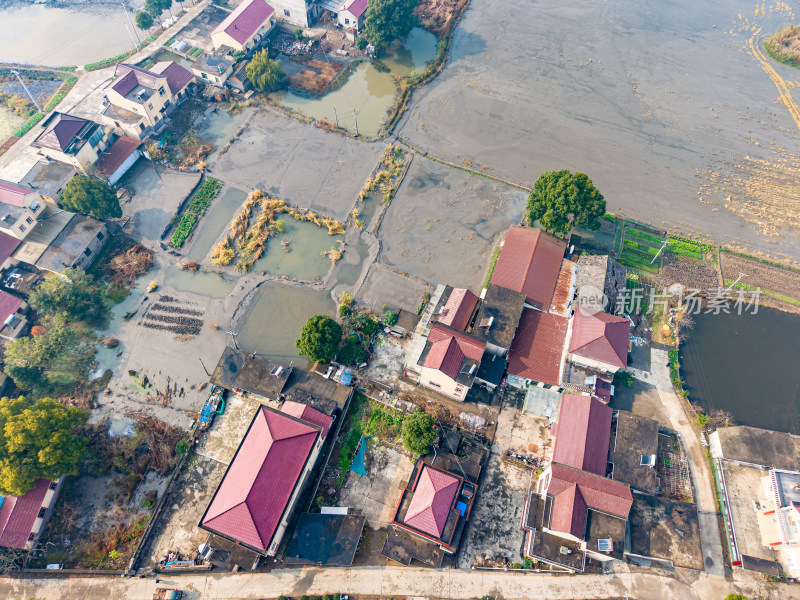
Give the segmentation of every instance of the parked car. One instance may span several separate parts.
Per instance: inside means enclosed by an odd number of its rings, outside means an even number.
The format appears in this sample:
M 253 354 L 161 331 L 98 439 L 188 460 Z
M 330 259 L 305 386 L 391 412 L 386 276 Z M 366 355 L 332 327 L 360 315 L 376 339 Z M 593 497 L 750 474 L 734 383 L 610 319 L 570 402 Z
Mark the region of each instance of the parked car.
M 183 597 L 183 592 L 177 589 L 159 588 L 154 591 L 153 600 L 181 600 Z

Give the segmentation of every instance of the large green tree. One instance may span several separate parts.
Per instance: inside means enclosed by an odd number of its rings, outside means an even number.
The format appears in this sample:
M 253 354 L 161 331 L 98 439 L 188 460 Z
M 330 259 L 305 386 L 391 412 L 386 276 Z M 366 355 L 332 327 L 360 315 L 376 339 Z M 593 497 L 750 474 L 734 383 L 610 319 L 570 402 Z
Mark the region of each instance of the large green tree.
M 417 21 L 413 11 L 417 7 L 418 0 L 370 0 L 364 19 L 364 35 L 374 46 L 384 46 L 396 39 L 405 39 Z
M 358 365 L 362 363 L 366 360 L 366 352 L 361 343 L 354 336 L 348 336 L 337 355 L 337 361 L 345 365 Z
M 308 319 L 301 331 L 300 336 L 296 341 L 296 346 L 301 354 L 314 361 L 329 362 L 336 356 L 342 336 L 342 329 L 340 325 L 328 316 L 317 315 Z
M 152 28 L 154 24 L 154 20 L 152 15 L 145 11 L 140 11 L 135 14 L 135 22 L 137 27 L 143 30 L 148 30 Z
M 418 455 L 423 456 L 428 453 L 437 436 L 436 430 L 434 428 L 434 418 L 420 410 L 416 410 L 413 414 L 404 419 L 402 427 L 402 437 L 404 446 L 410 451 Z
M 269 54 L 267 49 L 263 49 L 255 54 L 246 68 L 247 75 L 250 80 L 255 86 L 263 91 L 268 92 L 273 91 L 279 88 L 286 74 L 282 69 L 280 61 L 270 59 Z
M 100 325 L 106 322 L 108 312 L 108 308 L 105 302 L 106 296 L 104 289 L 96 281 L 93 276 L 76 267 L 64 270 L 63 274 L 47 273 L 42 281 L 30 292 L 28 300 L 30 306 L 40 314 L 49 316 L 62 315 L 69 321 L 84 321 L 91 325 Z
M 531 222 L 538 221 L 548 231 L 565 234 L 576 226 L 592 229 L 599 228 L 599 220 L 606 212 L 606 201 L 585 173 L 572 173 L 567 170 L 543 172 L 536 181 L 528 200 L 527 214 Z
M 111 218 L 118 218 L 122 216 L 122 211 L 115 191 L 104 181 L 89 177 L 75 176 L 68 183 L 63 192 L 60 204 L 63 208 L 81 213 L 100 220 Z
M 51 398 L 43 398 L 31 404 L 25 397 L 0 399 L 0 488 L 0 494 L 20 496 L 32 488 L 39 477 L 55 480 L 64 475 L 76 474 L 80 463 L 86 455 L 87 441 L 85 437 L 74 432 L 76 428 L 86 423 L 87 414 L 76 408 L 67 408 Z
M 144 5 L 143 10 L 152 16 L 154 20 L 158 21 L 159 18 L 163 9 L 160 0 L 146 0 Z
M 5 362 L 5 371 L 21 390 L 29 391 L 36 397 L 65 393 L 72 389 L 85 378 L 94 359 L 95 351 L 89 335 L 80 331 L 80 327 L 67 325 L 62 316 L 42 320 L 44 332 L 38 335 L 17 338 L 6 345 Z

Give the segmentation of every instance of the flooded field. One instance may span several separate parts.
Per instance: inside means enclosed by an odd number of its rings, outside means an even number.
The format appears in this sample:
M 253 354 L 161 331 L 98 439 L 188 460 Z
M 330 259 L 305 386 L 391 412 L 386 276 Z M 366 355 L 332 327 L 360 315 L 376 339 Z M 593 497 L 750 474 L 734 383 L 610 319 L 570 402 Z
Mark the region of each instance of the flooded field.
M 414 28 L 406 41 L 400 46 L 391 49 L 381 59 L 391 72 L 380 71 L 368 61 L 360 62 L 343 86 L 321 97 L 299 94 L 291 90 L 286 90 L 272 94 L 272 99 L 285 106 L 317 119 L 334 123 L 351 132 L 356 132 L 356 115 L 358 134 L 371 137 L 377 135 L 394 102 L 397 86 L 393 75 L 408 76 L 412 71 L 420 70 L 435 56 L 437 39 L 434 35 L 420 28 Z
M 247 314 L 237 331 L 237 341 L 241 349 L 246 352 L 254 352 L 278 361 L 288 362 L 293 360 L 299 367 L 298 359 L 304 363 L 297 353 L 295 342 L 303 325 L 309 317 L 319 314 L 334 315 L 335 306 L 328 292 L 276 282 L 268 282 L 259 287 L 258 295 L 249 306 Z
M 194 272 L 183 270 L 176 266 L 171 266 L 165 272 L 164 285 L 179 292 L 186 292 L 217 299 L 230 295 L 236 284 L 236 278 L 222 273 L 204 272 Z
M 509 226 L 520 221 L 527 198 L 523 192 L 448 168 L 416 155 L 409 170 L 384 216 L 379 234 L 383 247 L 380 261 L 386 265 L 419 277 L 434 285 L 444 281 L 453 286 L 468 287 L 478 292 L 487 266 L 492 247 Z
M 81 65 L 113 56 L 134 48 L 134 43 L 126 29 L 127 20 L 121 5 L 100 5 L 94 4 L 90 7 L 62 8 L 50 7 L 43 4 L 27 4 L 0 9 L 0 62 L 58 66 Z M 147 35 L 137 30 L 141 40 Z M 135 7 L 142 3 L 133 1 Z
M 738 424 L 800 434 L 800 371 L 797 367 L 800 362 L 800 316 L 760 307 L 757 314 L 699 315 L 695 317 L 695 324 L 681 348 L 682 373 L 692 401 L 699 402 L 707 411 L 720 410 L 729 411 Z
M 190 249 L 186 254 L 187 258 L 194 261 L 201 262 L 208 256 L 213 246 L 222 235 L 225 229 L 247 198 L 247 193 L 236 188 L 228 187 L 212 204 L 207 214 L 201 219 L 200 224 L 193 236 Z
M 585 171 L 605 196 L 610 210 L 689 233 L 700 230 L 719 239 L 800 258 L 800 235 L 776 237 L 797 229 L 798 189 L 797 155 L 798 125 L 791 116 L 800 72 L 772 62 L 773 76 L 757 54 L 762 39 L 795 19 L 788 5 L 744 0 L 667 0 L 653 4 L 622 0 L 612 3 L 508 0 L 475 0 L 459 25 L 448 65 L 438 78 L 415 94 L 397 133 L 427 151 L 456 162 L 467 159 L 476 167 L 487 165 L 490 172 L 519 183 L 532 184 L 540 172 L 558 167 Z M 785 180 L 789 194 L 776 194 L 774 187 Z M 771 232 L 764 228 L 767 220 L 778 224 Z
M 385 149 L 385 145 L 380 143 L 364 143 L 342 136 L 329 134 L 270 109 L 261 109 L 253 116 L 247 128 L 226 153 L 218 157 L 211 168 L 211 174 L 243 189 L 259 189 L 282 199 L 295 206 L 311 209 L 321 214 L 343 221 L 347 218 L 365 182 Z
M 341 235 L 329 236 L 327 230 L 319 227 L 312 223 L 299 221 L 288 215 L 281 215 L 281 219 L 284 223 L 284 231 L 268 241 L 266 253 L 253 265 L 253 272 L 284 276 L 309 281 L 317 281 L 322 279 L 330 269 L 332 263 L 328 257 L 320 254 L 333 246 L 339 246 L 338 241 L 344 239 Z

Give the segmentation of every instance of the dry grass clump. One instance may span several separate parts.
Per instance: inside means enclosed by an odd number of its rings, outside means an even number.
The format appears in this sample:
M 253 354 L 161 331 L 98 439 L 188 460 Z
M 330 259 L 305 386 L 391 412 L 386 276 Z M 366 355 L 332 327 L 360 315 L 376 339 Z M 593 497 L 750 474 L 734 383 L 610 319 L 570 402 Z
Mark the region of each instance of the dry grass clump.
M 235 250 L 233 247 L 230 237 L 226 236 L 223 241 L 215 245 L 210 256 L 213 263 L 220 266 L 225 266 L 230 264 L 233 260 L 235 256 Z
M 787 26 L 776 33 L 764 42 L 765 51 L 775 60 L 791 66 L 800 67 L 800 26 Z
M 419 0 L 414 12 L 417 17 L 420 24 L 425 28 L 439 36 L 448 31 L 451 20 L 459 7 L 468 0 Z
M 306 68 L 287 79 L 289 87 L 302 89 L 316 94 L 321 95 L 344 67 L 344 63 L 334 62 L 327 62 L 313 59 L 305 63 Z
M 389 145 L 379 161 L 376 174 L 368 179 L 359 195 L 359 199 L 362 200 L 371 192 L 380 191 L 382 198 L 382 202 L 389 202 L 394 194 L 396 181 L 400 176 L 406 160 L 406 155 L 402 149 L 393 145 Z
M 320 253 L 323 256 L 327 256 L 331 261 L 333 265 L 337 264 L 342 257 L 344 253 L 344 242 L 341 240 L 339 240 L 337 245 L 332 246 L 327 250 Z
M 109 262 L 108 269 L 110 273 L 110 279 L 113 284 L 121 287 L 130 284 L 143 274 L 150 270 L 153 265 L 153 251 L 140 244 L 136 244 L 124 252 L 113 257 Z

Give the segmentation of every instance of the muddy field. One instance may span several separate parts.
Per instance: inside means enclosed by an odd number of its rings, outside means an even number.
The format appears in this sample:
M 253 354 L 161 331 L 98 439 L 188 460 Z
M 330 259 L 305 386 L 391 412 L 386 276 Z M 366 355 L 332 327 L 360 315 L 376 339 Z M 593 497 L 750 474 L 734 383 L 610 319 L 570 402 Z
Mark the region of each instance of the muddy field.
M 797 194 L 780 200 L 767 177 L 777 164 L 781 179 L 797 177 L 785 166 L 796 163 L 786 150 L 797 146 L 798 126 L 789 113 L 798 114 L 789 89 L 798 71 L 775 63 L 771 74 L 758 53 L 759 40 L 793 19 L 788 5 L 768 6 L 748 0 L 691 2 L 670 0 L 652 5 L 625 0 L 613 3 L 580 2 L 576 3 L 474 0 L 457 30 L 450 62 L 440 77 L 412 97 L 411 108 L 399 125 L 398 134 L 429 152 L 458 163 L 464 160 L 510 180 L 530 185 L 541 171 L 557 168 L 585 170 L 608 200 L 608 209 L 677 231 L 710 233 L 719 241 L 735 241 L 752 248 L 800 257 L 800 240 L 795 236 L 779 245 L 776 236 L 798 227 L 784 217 L 797 213 Z M 779 230 L 764 229 L 765 218 L 780 222 Z M 761 199 L 754 208 L 750 193 L 757 188 Z M 759 160 L 760 169 L 752 169 L 752 159 Z
M 340 135 L 328 134 L 320 129 L 309 126 L 270 109 L 263 109 L 252 118 L 247 129 L 225 154 L 219 157 L 213 165 L 212 174 L 243 189 L 258 189 L 284 199 L 292 205 L 313 210 L 343 221 L 354 205 L 358 195 L 385 148 L 381 143 L 362 143 Z
M 721 252 L 722 269 L 726 281 L 734 281 L 738 278 L 740 273 L 744 274 L 740 282 L 750 287 L 760 287 L 762 291 L 762 300 L 783 310 L 794 312 L 800 312 L 800 272 L 782 268 L 725 252 Z
M 384 216 L 379 234 L 382 245 L 380 262 L 386 266 L 420 278 L 433 285 L 444 282 L 457 287 L 468 287 L 478 292 L 483 279 L 493 244 L 497 243 L 509 226 L 520 221 L 526 201 L 524 192 L 446 167 L 416 155 L 404 180 Z

